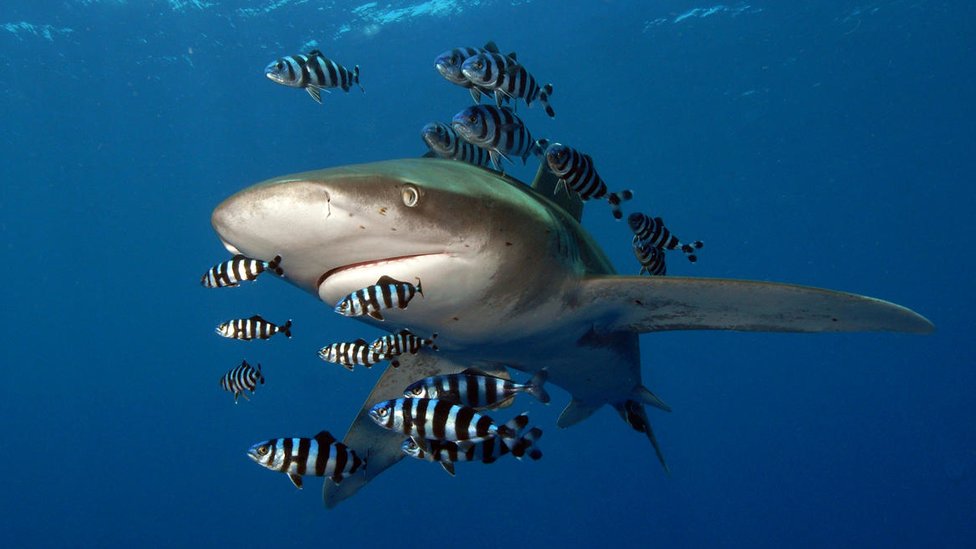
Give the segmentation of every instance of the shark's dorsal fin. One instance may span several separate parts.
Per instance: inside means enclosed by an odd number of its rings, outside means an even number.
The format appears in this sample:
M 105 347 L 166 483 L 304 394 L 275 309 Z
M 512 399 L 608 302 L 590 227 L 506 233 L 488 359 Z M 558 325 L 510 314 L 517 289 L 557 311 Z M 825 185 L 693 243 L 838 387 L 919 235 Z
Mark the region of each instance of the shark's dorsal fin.
M 459 373 L 467 365 L 456 364 L 438 355 L 430 353 L 422 353 L 415 355 L 406 354 L 399 357 L 401 363 L 398 368 L 388 367 L 375 385 L 342 442 L 361 456 L 368 456 L 365 474 L 348 477 L 339 484 L 330 479 L 326 479 L 323 486 L 323 497 L 326 508 L 333 508 L 341 501 L 351 496 L 371 480 L 404 457 L 401 447 L 404 438 L 402 434 L 386 430 L 376 425 L 368 415 L 368 411 L 376 402 L 403 397 L 404 388 L 416 380 L 435 375 Z
M 775 332 L 862 332 L 885 331 L 923 334 L 932 332 L 934 327 L 927 319 L 908 309 L 889 302 L 859 295 L 804 286 L 756 281 L 675 277 L 593 276 L 582 281 L 577 302 L 580 307 L 592 307 L 608 320 L 605 329 L 644 332 L 679 330 L 721 330 Z
M 569 194 L 565 186 L 559 192 L 555 192 L 559 178 L 549 170 L 544 160 L 540 165 L 535 178 L 531 186 L 533 189 L 557 204 L 571 216 L 578 221 L 581 221 L 583 209 L 583 203 L 577 196 Z

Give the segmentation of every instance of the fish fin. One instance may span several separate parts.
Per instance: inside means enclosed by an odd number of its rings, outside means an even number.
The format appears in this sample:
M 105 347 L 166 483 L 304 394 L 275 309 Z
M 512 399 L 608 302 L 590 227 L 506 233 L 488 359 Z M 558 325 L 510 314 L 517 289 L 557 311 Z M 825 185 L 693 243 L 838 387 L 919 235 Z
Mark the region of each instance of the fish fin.
M 365 89 L 360 82 L 360 65 L 355 65 L 353 73 L 353 80 L 360 88 L 363 93 L 365 93 Z
M 307 53 L 307 57 L 312 57 L 316 56 L 321 57 L 325 57 L 323 53 L 318 49 L 312 49 Z
M 508 54 L 507 53 L 507 57 L 514 61 L 517 61 L 517 53 L 514 51 L 513 51 Z
M 482 92 L 477 86 L 473 86 L 468 89 L 472 98 L 476 104 L 480 104 Z
M 673 409 L 656 395 L 643 385 L 640 385 L 632 391 L 632 397 L 643 403 L 657 408 L 670 413 Z
M 272 271 L 279 276 L 283 276 L 284 274 L 282 269 L 280 266 L 282 259 L 281 255 L 276 255 L 273 259 L 268 262 L 267 269 Z
M 280 331 L 288 338 L 292 337 L 291 331 L 292 323 L 292 319 L 288 319 L 285 324 L 280 327 Z
M 497 402 L 490 406 L 484 407 L 484 409 L 497 410 L 507 408 L 513 405 L 515 400 L 514 394 L 509 397 Z
M 484 45 L 483 49 L 491 53 L 500 53 L 500 51 L 494 41 L 492 40 L 493 41 L 489 41 Z
M 249 317 L 248 316 L 248 320 L 253 320 L 264 321 L 264 319 L 259 315 L 256 314 Z
M 382 276 L 378 278 L 375 284 L 378 285 L 399 284 L 403 282 L 386 275 L 382 275 Z
M 547 115 L 551 118 L 555 118 L 555 113 L 549 102 L 549 98 L 553 92 L 553 88 L 552 84 L 547 84 L 540 89 L 539 96 L 540 101 Z
M 310 85 L 305 88 L 307 92 L 317 103 L 322 104 L 321 95 L 321 88 L 314 86 Z
M 675 277 L 593 276 L 581 282 L 578 304 L 580 308 L 591 308 L 608 320 L 605 329 L 644 332 L 679 330 L 723 330 L 769 332 L 849 332 L 888 331 L 924 334 L 933 332 L 934 327 L 926 318 L 904 307 L 875 298 L 805 286 L 755 281 Z
M 514 457 L 521 460 L 527 453 L 532 460 L 539 460 L 542 456 L 542 452 L 534 445 L 542 435 L 542 430 L 536 427 L 531 429 L 520 437 L 514 446 L 511 450 Z
M 321 448 L 332 444 L 336 442 L 335 438 L 330 432 L 326 430 L 322 430 L 313 437 L 319 444 Z
M 503 155 L 495 150 L 489 150 L 489 157 L 492 164 L 496 171 L 504 173 L 501 164 L 501 159 Z
M 528 425 L 529 418 L 527 413 L 522 413 L 499 427 L 497 431 L 500 441 L 510 449 L 514 447 L 518 441 L 519 435 L 523 429 Z
M 420 157 L 422 158 L 439 158 L 439 157 L 433 150 L 429 150 Z
M 538 399 L 541 403 L 548 404 L 551 400 L 550 396 L 544 388 L 544 385 L 548 377 L 548 372 L 544 367 L 535 374 L 526 386 L 526 391 Z
M 384 321 L 384 318 L 380 312 L 375 310 L 371 310 L 367 312 L 367 315 L 379 321 Z
M 451 476 L 455 476 L 455 469 L 454 462 L 447 460 L 440 460 L 440 464 L 445 471 Z
M 293 473 L 288 473 L 288 477 L 295 486 L 296 488 L 301 489 L 303 488 L 303 480 L 301 476 Z
M 667 474 L 670 475 L 670 470 L 663 455 L 663 453 L 650 425 L 643 405 L 635 400 L 626 400 L 626 401 L 614 404 L 614 406 L 623 419 L 635 430 L 645 434 L 652 445 L 658 459 Z
M 571 196 L 569 193 L 556 194 L 556 189 L 559 179 L 548 167 L 547 162 L 543 159 L 531 186 L 534 190 L 556 204 L 571 217 L 578 222 L 581 221 L 583 209 L 583 201 L 575 194 Z
M 505 95 L 501 90 L 497 89 L 495 90 L 494 91 L 494 96 L 496 104 L 497 107 L 501 108 L 503 104 L 503 98 Z
M 584 402 L 574 397 L 562 412 L 557 420 L 557 426 L 561 428 L 565 428 L 576 424 L 584 420 L 589 417 L 601 407 L 603 403 L 593 404 Z
M 374 478 L 404 457 L 401 447 L 403 435 L 384 429 L 375 424 L 368 414 L 369 410 L 376 402 L 403 397 L 403 388 L 417 380 L 436 375 L 453 374 L 461 371 L 464 367 L 445 358 L 441 355 L 427 354 L 403 355 L 400 368 L 388 367 L 379 378 L 345 436 L 343 443 L 361 455 L 365 454 L 368 458 L 368 467 L 365 475 L 357 475 L 347 478 L 339 485 L 328 479 L 323 486 L 323 500 L 327 508 L 333 508 L 342 501 L 350 497 Z

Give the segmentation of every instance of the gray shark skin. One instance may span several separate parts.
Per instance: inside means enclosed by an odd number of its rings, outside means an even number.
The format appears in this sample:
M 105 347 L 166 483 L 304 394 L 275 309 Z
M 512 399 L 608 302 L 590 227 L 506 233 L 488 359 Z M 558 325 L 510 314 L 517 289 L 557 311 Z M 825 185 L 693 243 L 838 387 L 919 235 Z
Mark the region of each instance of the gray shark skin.
M 935 329 L 927 319 L 903 307 L 868 297 L 788 284 L 699 278 L 618 276 L 602 250 L 577 221 L 580 209 L 564 199 L 565 208 L 553 200 L 551 181 L 537 180 L 537 190 L 490 171 L 451 160 L 407 159 L 336 168 L 276 178 L 250 187 L 228 198 L 213 211 L 212 224 L 228 251 L 262 260 L 281 255 L 286 280 L 333 306 L 343 295 L 376 282 L 383 275 L 406 281 L 422 280 L 425 296 L 414 299 L 406 309 L 384 311 L 384 323 L 364 316 L 356 319 L 391 332 L 405 328 L 421 334 L 437 332 L 440 351 L 401 356 L 401 366 L 383 373 L 343 441 L 367 459 L 365 475 L 348 478 L 339 486 L 327 480 L 323 489 L 326 507 L 333 507 L 404 456 L 399 449 L 403 437 L 377 427 L 364 412 L 378 401 L 399 397 L 407 384 L 429 375 L 457 372 L 471 366 L 502 373 L 506 366 L 531 374 L 546 367 L 549 381 L 567 391 L 574 397 L 557 422 L 560 427 L 572 426 L 606 404 L 635 412 L 646 423 L 644 404 L 671 410 L 641 385 L 639 333 L 669 330 L 720 330 L 798 332 L 894 331 L 923 334 Z M 665 464 L 649 424 L 644 431 Z

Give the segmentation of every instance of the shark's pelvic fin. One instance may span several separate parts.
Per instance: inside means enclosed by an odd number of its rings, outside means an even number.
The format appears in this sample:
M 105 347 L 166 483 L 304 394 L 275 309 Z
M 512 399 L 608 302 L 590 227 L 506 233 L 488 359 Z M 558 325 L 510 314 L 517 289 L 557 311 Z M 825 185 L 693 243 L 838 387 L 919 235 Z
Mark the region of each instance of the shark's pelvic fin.
M 672 408 L 647 388 L 641 385 L 634 389 L 633 394 L 634 398 L 645 404 L 650 405 L 667 412 L 671 412 Z
M 399 356 L 400 366 L 396 368 L 389 366 L 377 382 L 350 428 L 343 441 L 360 456 L 366 456 L 365 474 L 348 477 L 339 485 L 327 478 L 323 485 L 323 495 L 325 506 L 331 508 L 351 496 L 371 480 L 404 457 L 400 448 L 405 436 L 384 429 L 375 424 L 368 416 L 368 410 L 377 402 L 402 397 L 404 389 L 411 383 L 428 376 L 457 373 L 467 367 L 451 362 L 439 354 L 423 353 L 406 354 Z
M 603 310 L 611 328 L 643 332 L 675 330 L 723 330 L 777 332 L 857 332 L 886 331 L 924 334 L 934 331 L 932 323 L 910 309 L 875 298 L 805 286 L 766 282 L 720 279 L 665 277 L 597 276 L 582 281 L 578 305 Z
M 559 179 L 552 171 L 548 169 L 547 163 L 544 161 L 541 163 L 531 187 L 543 196 L 549 199 L 558 205 L 577 221 L 581 221 L 583 209 L 583 201 L 574 193 L 569 193 L 565 185 L 561 185 L 562 189 L 561 192 L 555 193 Z
M 595 404 L 587 403 L 583 401 L 573 398 L 563 411 L 557 420 L 557 427 L 562 428 L 570 427 L 589 417 L 601 407 L 604 403 Z

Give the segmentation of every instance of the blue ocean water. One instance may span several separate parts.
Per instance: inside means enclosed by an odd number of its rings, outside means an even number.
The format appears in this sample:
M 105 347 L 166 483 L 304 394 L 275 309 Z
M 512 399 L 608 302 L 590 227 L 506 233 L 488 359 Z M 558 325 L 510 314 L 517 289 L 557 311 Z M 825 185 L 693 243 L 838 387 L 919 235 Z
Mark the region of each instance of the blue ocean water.
M 0 99 L 2 336 L 0 526 L 4 546 L 251 546 L 264 543 L 336 547 L 519 546 L 973 546 L 976 542 L 976 460 L 973 260 L 976 165 L 974 128 L 976 6 L 971 2 L 924 0 L 718 3 L 706 0 L 555 2 L 536 0 L 278 1 L 9 0 L 0 7 Z M 644 382 L 675 409 L 648 412 L 673 473 L 664 474 L 644 437 L 629 430 L 609 407 L 574 428 L 557 430 L 555 419 L 570 395 L 553 386 L 553 405 L 519 401 L 545 430 L 543 460 L 462 466 L 452 479 L 434 465 L 406 460 L 331 512 L 324 509 L 316 480 L 297 492 L 284 476 L 258 468 L 243 455 L 248 445 L 268 437 L 345 431 L 380 372 L 358 369 L 352 374 L 316 359 L 314 350 L 325 343 L 362 335 L 363 325 L 337 317 L 313 297 L 273 280 L 226 293 L 200 289 L 199 276 L 226 254 L 208 223 L 212 208 L 231 193 L 268 177 L 335 165 L 421 155 L 420 127 L 469 105 L 467 93 L 443 81 L 432 68 L 433 56 L 451 47 L 480 45 L 491 38 L 555 87 L 553 121 L 537 107 L 521 111 L 535 133 L 570 142 L 590 152 L 613 187 L 628 186 L 686 236 L 707 241 L 697 265 L 671 261 L 672 274 L 795 282 L 867 294 L 910 306 L 937 324 L 934 335 L 673 333 L 642 336 Z M 276 86 L 261 75 L 269 60 L 314 46 L 347 65 L 360 64 L 365 92 L 332 93 L 318 106 L 304 92 Z M 295 320 L 295 339 L 246 344 L 215 337 L 214 324 L 243 314 Z M 636 272 L 626 227 L 592 205 L 583 220 L 621 272 Z M 270 382 L 237 407 L 216 380 L 244 357 L 263 363 Z M 528 180 L 536 167 L 516 165 L 512 173 Z

